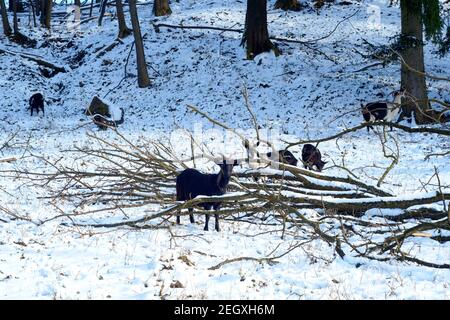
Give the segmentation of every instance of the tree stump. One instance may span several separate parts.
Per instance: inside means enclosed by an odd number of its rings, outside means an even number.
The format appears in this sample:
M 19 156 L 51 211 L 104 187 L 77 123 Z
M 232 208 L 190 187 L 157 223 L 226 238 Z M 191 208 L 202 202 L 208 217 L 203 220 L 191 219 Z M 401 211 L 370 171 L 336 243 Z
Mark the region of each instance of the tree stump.
M 99 98 L 96 95 L 92 100 L 88 108 L 86 109 L 85 114 L 91 116 L 98 114 L 99 115 L 109 118 L 111 118 L 110 110 L 109 105 L 104 102 Z

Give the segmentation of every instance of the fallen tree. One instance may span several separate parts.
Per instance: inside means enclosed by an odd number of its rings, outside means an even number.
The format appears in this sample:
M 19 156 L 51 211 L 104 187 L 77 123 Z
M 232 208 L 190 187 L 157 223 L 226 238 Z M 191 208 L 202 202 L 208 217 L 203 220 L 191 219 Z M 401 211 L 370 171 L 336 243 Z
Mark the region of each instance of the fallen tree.
M 21 58 L 27 59 L 36 63 L 39 65 L 49 68 L 54 70 L 55 74 L 58 73 L 63 72 L 67 72 L 66 68 L 61 66 L 59 66 L 47 61 L 40 57 L 34 55 L 23 53 L 2 49 L 0 47 L 0 53 L 13 55 L 23 57 Z
M 32 222 L 39 224 L 56 219 L 70 219 L 63 223 L 68 226 L 106 228 L 157 228 L 173 224 L 176 215 L 189 215 L 188 208 L 196 208 L 196 214 L 211 213 L 197 207 L 198 203 L 222 201 L 222 207 L 218 212 L 222 219 L 235 223 L 248 223 L 266 225 L 276 229 L 284 239 L 300 234 L 305 238 L 325 241 L 341 258 L 350 255 L 383 261 L 394 259 L 439 268 L 448 268 L 448 265 L 419 259 L 413 251 L 403 249 L 406 244 L 414 243 L 415 239 L 425 237 L 431 241 L 446 242 L 450 239 L 439 235 L 440 230 L 450 230 L 447 204 L 450 199 L 450 192 L 440 189 L 425 193 L 399 196 L 351 176 L 344 170 L 341 175 L 323 174 L 279 163 L 277 169 L 247 169 L 243 161 L 242 167 L 234 174 L 227 195 L 212 197 L 200 197 L 184 202 L 175 202 L 175 179 L 180 170 L 192 166 L 193 156 L 182 159 L 173 151 L 167 139 L 142 141 L 137 146 L 116 130 L 120 144 L 89 133 L 90 145 L 64 151 L 74 161 L 67 165 L 58 160 L 52 161 L 45 157 L 35 157 L 48 166 L 46 173 L 30 170 L 16 171 L 2 171 L 3 176 L 12 177 L 46 188 L 49 204 L 57 208 L 60 201 L 69 201 L 73 206 L 71 213 L 60 209 L 62 213 L 46 220 Z M 248 257 L 244 260 L 267 262 L 278 259 L 281 254 L 267 258 Z M 125 212 L 142 207 L 145 214 L 137 217 Z M 213 159 L 212 155 L 207 154 L 195 158 L 196 163 Z M 384 214 L 383 209 L 397 208 L 397 213 Z M 371 209 L 377 209 L 379 214 L 367 216 L 366 212 Z M 237 258 L 214 267 L 242 260 Z M 311 216 L 310 209 L 319 214 Z M 274 161 L 268 161 L 265 165 L 271 165 Z M 432 204 L 434 209 L 425 209 Z M 117 214 L 117 219 L 110 220 Z

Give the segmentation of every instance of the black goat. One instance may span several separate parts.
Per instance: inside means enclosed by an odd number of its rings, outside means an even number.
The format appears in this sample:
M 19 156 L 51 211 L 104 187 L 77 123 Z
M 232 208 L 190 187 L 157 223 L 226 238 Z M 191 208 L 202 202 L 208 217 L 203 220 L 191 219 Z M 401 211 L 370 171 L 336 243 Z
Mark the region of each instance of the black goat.
M 223 160 L 223 163 L 218 164 L 220 168 L 220 172 L 216 174 L 204 174 L 194 169 L 187 169 L 178 175 L 176 181 L 176 201 L 184 201 L 192 199 L 200 195 L 211 196 L 217 196 L 225 194 L 233 168 L 238 164 L 235 159 L 232 164 L 227 164 L 226 160 Z M 206 210 L 210 210 L 212 208 L 217 211 L 220 208 L 221 202 L 205 202 L 197 204 Z M 215 230 L 220 232 L 219 223 L 219 216 L 216 212 L 215 217 Z M 204 230 L 208 232 L 209 214 L 205 214 L 205 225 Z M 194 223 L 193 208 L 189 208 L 190 223 Z M 180 216 L 178 211 L 177 219 L 177 223 L 180 224 Z
M 33 112 L 35 109 L 38 115 L 41 109 L 44 115 L 45 114 L 44 109 L 44 98 L 42 94 L 40 93 L 36 93 L 32 95 L 29 100 L 29 106 L 31 110 L 31 117 L 33 114 Z
M 382 101 L 372 102 L 365 105 L 361 103 L 361 110 L 363 117 L 366 122 L 371 122 L 379 120 L 390 122 L 396 121 L 401 110 L 401 99 L 406 96 L 406 92 L 403 88 L 399 91 L 394 91 L 394 102 Z M 373 126 L 367 126 L 367 130 L 369 133 L 371 127 Z M 389 128 L 392 130 L 392 126 Z
M 297 166 L 298 161 L 292 153 L 288 150 L 281 150 L 279 151 L 278 152 L 279 157 L 278 161 L 282 163 L 288 164 L 293 166 Z M 266 154 L 268 158 L 272 158 L 272 152 L 269 152 Z
M 120 107 L 121 113 L 121 119 L 116 121 L 115 120 L 111 120 L 106 117 L 99 114 L 95 114 L 93 117 L 93 121 L 101 130 L 105 130 L 109 127 L 116 127 L 124 122 L 124 109 Z
M 327 162 L 321 160 L 321 154 L 319 149 L 310 144 L 306 144 L 303 146 L 302 153 L 302 159 L 304 164 L 304 168 L 308 168 L 313 171 L 313 166 L 316 166 L 318 171 L 321 172 L 324 166 Z

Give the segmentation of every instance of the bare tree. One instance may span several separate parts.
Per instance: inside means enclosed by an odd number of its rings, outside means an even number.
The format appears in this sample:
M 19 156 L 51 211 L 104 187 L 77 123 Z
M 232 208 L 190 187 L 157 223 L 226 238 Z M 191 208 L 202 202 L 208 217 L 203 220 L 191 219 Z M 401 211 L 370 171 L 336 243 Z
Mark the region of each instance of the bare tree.
M 155 16 L 162 16 L 169 15 L 173 12 L 172 11 L 169 5 L 169 0 L 155 0 L 154 3 L 153 10 L 153 14 L 154 12 Z
M 267 0 L 247 0 L 247 6 L 245 26 L 245 30 L 242 38 L 241 45 L 246 45 L 247 59 L 253 60 L 255 56 L 263 52 L 267 52 L 273 49 L 276 55 L 280 54 L 279 50 L 274 45 L 269 38 L 267 23 Z
M 132 24 L 133 32 L 135 40 L 136 54 L 137 65 L 138 79 L 138 84 L 140 88 L 148 87 L 151 83 L 148 74 L 147 65 L 146 65 L 144 49 L 142 37 L 139 23 L 137 9 L 136 4 L 136 0 L 129 0 L 129 4 L 131 20 Z
M 13 19 L 13 31 L 15 35 L 19 34 L 18 22 L 17 13 L 17 0 L 12 0 Z
M 403 114 L 409 118 L 414 110 L 416 122 L 420 124 L 430 123 L 434 121 L 431 110 L 427 93 L 424 57 L 424 29 L 427 39 L 433 38 L 440 34 L 442 26 L 439 9 L 440 7 L 439 0 L 400 0 L 401 14 L 401 37 L 402 53 L 401 82 L 403 86 L 412 97 L 412 101 L 408 101 L 403 109 Z
M 41 13 L 40 20 L 42 25 L 48 29 L 50 29 L 51 25 L 52 5 L 52 0 L 41 0 L 41 9 L 40 7 Z
M 416 42 L 415 45 L 411 44 L 404 49 L 402 53 L 403 58 L 408 65 L 420 72 L 425 72 L 423 43 L 422 14 L 421 9 L 416 8 L 421 6 L 421 0 L 401 0 L 401 18 L 402 36 L 406 39 Z M 410 70 L 402 64 L 401 73 L 401 81 L 402 85 L 412 96 L 418 100 L 419 107 L 424 111 L 428 109 L 428 100 L 426 86 L 426 80 L 424 76 Z M 426 122 L 422 113 L 415 111 L 415 103 L 407 103 L 403 108 L 405 116 L 410 117 L 414 111 L 418 123 L 422 123 Z
M 6 36 L 10 36 L 12 31 L 10 26 L 9 23 L 7 14 L 6 7 L 4 0 L 0 0 L 0 6 L 2 21 L 4 33 Z
M 100 14 L 98 20 L 98 25 L 100 26 L 102 25 L 103 17 L 104 17 L 107 5 L 107 0 L 102 0 L 100 3 Z
M 118 20 L 119 28 L 119 32 L 118 37 L 120 38 L 124 38 L 130 34 L 131 34 L 131 30 L 127 27 L 124 14 L 122 0 L 116 0 L 116 8 Z

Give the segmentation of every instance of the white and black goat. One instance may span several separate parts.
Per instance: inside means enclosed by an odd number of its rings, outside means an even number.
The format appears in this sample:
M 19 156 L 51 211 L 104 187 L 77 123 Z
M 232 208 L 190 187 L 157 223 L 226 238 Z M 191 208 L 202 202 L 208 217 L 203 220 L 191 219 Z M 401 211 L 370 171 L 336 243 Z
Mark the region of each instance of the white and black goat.
M 394 92 L 394 98 L 393 102 L 383 101 L 370 102 L 365 105 L 361 103 L 361 111 L 365 121 L 368 122 L 372 122 L 380 120 L 390 122 L 396 121 L 401 110 L 401 102 L 402 98 L 406 96 L 406 90 L 402 89 Z M 373 126 L 367 126 L 367 130 L 369 133 L 371 127 Z M 391 128 L 392 131 L 392 125 Z
M 185 170 L 176 177 L 176 201 L 184 201 L 189 200 L 201 195 L 208 196 L 218 196 L 223 195 L 226 193 L 231 174 L 234 166 L 238 164 L 237 160 L 228 163 L 224 159 L 222 163 L 217 163 L 220 168 L 219 174 L 204 174 L 194 169 L 189 168 Z M 205 202 L 197 204 L 205 210 L 210 210 L 212 207 L 215 211 L 219 210 L 221 203 L 219 202 Z M 220 232 L 219 223 L 219 216 L 216 212 L 215 217 L 215 230 Z M 208 232 L 209 214 L 205 214 L 205 225 L 204 230 Z M 189 208 L 190 223 L 194 223 L 193 208 Z M 180 224 L 180 212 L 178 212 L 177 219 L 177 223 Z

